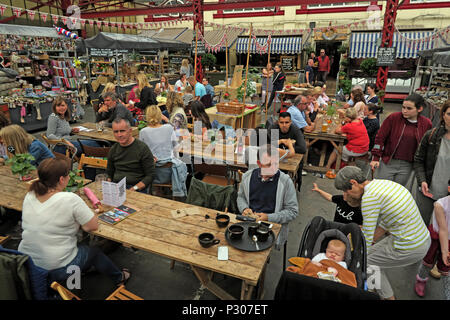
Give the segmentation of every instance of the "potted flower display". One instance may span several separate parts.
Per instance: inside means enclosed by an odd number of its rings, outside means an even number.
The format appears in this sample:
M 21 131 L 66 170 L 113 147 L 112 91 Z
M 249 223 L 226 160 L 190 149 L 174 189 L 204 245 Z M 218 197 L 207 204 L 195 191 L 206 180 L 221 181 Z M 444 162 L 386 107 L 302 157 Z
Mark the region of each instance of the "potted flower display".
M 35 159 L 31 154 L 27 153 L 24 154 L 17 154 L 15 155 L 11 158 L 6 161 L 6 164 L 11 165 L 11 169 L 13 174 L 19 174 L 19 179 L 22 181 L 28 181 L 32 179 L 31 172 L 37 168 L 31 164 L 31 161 L 35 160 Z

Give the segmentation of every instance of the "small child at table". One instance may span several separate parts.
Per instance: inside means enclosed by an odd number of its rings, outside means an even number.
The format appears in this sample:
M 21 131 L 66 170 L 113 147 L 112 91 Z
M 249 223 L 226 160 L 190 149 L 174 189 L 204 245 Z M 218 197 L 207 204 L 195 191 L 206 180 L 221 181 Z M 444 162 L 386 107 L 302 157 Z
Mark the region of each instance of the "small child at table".
M 193 90 L 191 86 L 187 86 L 185 90 L 185 92 L 183 96 L 183 102 L 186 108 L 188 106 L 193 99 L 194 98 L 193 94 Z

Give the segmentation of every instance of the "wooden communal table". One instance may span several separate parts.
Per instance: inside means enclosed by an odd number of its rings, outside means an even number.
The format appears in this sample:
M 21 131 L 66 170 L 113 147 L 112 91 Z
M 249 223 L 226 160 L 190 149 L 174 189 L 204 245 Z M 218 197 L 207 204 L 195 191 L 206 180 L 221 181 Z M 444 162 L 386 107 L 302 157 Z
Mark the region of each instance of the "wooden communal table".
M 88 138 L 105 140 L 113 142 L 117 142 L 117 141 L 114 136 L 113 133 L 112 129 L 107 127 L 104 128 L 103 132 L 98 132 L 96 128 L 96 124 L 94 123 L 87 122 L 79 124 L 71 126 L 74 127 L 72 128 L 81 126 L 86 128 L 89 129 L 93 129 L 90 131 L 81 131 L 76 134 L 76 135 L 84 137 L 88 137 Z M 138 127 L 132 127 L 133 131 L 132 130 L 133 137 L 137 138 L 139 136 L 139 132 Z
M 257 105 L 252 109 L 245 109 L 243 117 L 242 114 L 236 115 L 232 114 L 218 113 L 217 109 L 216 107 L 206 108 L 206 112 L 208 115 L 211 123 L 215 120 L 222 124 L 228 125 L 234 128 L 235 130 L 241 128 L 256 128 L 257 123 L 256 122 L 256 114 L 259 109 Z
M 18 211 L 22 211 L 23 201 L 27 193 L 31 183 L 30 181 L 25 182 L 19 180 L 19 176 L 12 174 L 10 166 L 0 165 L 0 206 Z M 37 171 L 35 170 L 32 174 L 33 179 L 37 178 Z M 84 184 L 86 185 L 92 181 L 88 179 L 84 179 Z
M 205 287 L 218 297 L 222 299 L 236 299 L 212 281 L 212 273 L 219 273 L 243 280 L 240 299 L 250 299 L 254 288 L 259 283 L 261 295 L 265 273 L 265 267 L 272 248 L 258 252 L 246 252 L 228 246 L 229 254 L 229 261 L 217 261 L 217 245 L 205 249 L 198 243 L 198 236 L 202 233 L 207 232 L 211 233 L 220 241 L 220 245 L 228 245 L 225 237 L 225 228 L 219 228 L 215 221 L 217 210 L 213 210 L 127 190 L 127 201 L 123 204 L 138 208 L 137 212 L 115 225 L 108 224 L 100 220 L 99 229 L 92 234 L 118 242 L 131 247 L 153 253 L 170 259 L 189 264 L 197 277 Z M 178 218 L 173 217 L 171 211 L 191 207 L 197 208 L 198 215 L 190 215 Z M 98 181 L 90 185 L 91 190 L 101 199 L 101 195 L 98 190 Z M 273 231 L 277 238 L 281 228 L 280 224 L 273 224 Z M 230 224 L 238 222 L 234 214 L 230 214 Z M 92 209 L 91 203 L 85 195 L 81 196 Z M 205 218 L 206 213 L 211 217 Z
M 245 163 L 243 158 L 234 153 L 235 149 L 235 145 L 231 146 L 225 146 L 222 144 L 211 145 L 210 142 L 205 141 L 200 144 L 189 140 L 183 140 L 178 147 L 179 152 L 185 154 L 208 161 L 214 161 L 214 164 L 222 164 L 227 165 L 230 170 L 235 171 L 239 170 L 244 171 L 248 170 L 248 165 Z M 288 173 L 295 185 L 297 180 L 297 173 L 301 162 L 303 158 L 303 154 L 295 154 L 293 157 L 287 158 L 280 162 L 279 165 L 280 170 Z
M 308 148 L 316 142 L 321 140 L 324 141 L 329 141 L 338 152 L 337 154 L 335 170 L 336 174 L 340 169 L 342 154 L 343 147 L 344 145 L 345 137 L 341 135 L 333 133 L 324 133 L 319 131 L 315 131 L 310 133 L 304 132 L 305 141 L 307 146 L 307 150 L 305 154 L 305 159 L 308 159 Z M 305 165 L 303 170 L 310 171 L 317 171 L 325 173 L 327 172 L 325 161 L 326 153 L 326 144 L 323 144 L 322 148 L 319 162 L 319 166 L 311 166 Z

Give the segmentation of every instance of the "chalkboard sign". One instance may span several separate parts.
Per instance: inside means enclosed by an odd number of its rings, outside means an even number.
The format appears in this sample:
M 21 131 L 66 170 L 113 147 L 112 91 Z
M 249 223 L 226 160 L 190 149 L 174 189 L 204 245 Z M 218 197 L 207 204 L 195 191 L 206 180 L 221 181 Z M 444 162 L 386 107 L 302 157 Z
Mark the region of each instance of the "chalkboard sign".
M 197 41 L 197 53 L 198 55 L 207 53 L 206 52 L 206 49 L 204 44 L 201 40 Z M 192 51 L 192 55 L 195 55 L 196 46 L 195 45 L 195 40 L 193 40 L 191 49 Z
M 179 56 L 169 56 L 169 63 L 172 64 L 177 65 L 181 65 L 183 59 L 185 59 L 185 57 Z
M 93 48 L 89 48 L 90 54 L 92 56 L 97 56 L 108 57 L 115 56 L 116 52 L 116 49 L 105 49 Z M 117 52 L 118 54 L 127 53 L 128 53 L 128 50 L 124 49 L 118 49 Z
M 377 53 L 377 66 L 391 66 L 395 64 L 396 54 L 396 47 L 387 48 L 383 48 L 379 47 Z
M 283 71 L 295 71 L 295 60 L 296 58 L 292 56 L 285 56 L 281 57 L 281 63 Z

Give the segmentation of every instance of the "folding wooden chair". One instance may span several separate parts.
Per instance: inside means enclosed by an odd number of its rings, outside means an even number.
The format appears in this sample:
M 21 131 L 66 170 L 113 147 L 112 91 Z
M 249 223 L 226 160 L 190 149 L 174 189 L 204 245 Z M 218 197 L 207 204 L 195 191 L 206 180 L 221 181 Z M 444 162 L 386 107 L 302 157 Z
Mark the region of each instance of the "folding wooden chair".
M 84 156 L 91 157 L 97 157 L 106 158 L 111 148 L 111 144 L 109 141 L 97 139 L 95 141 L 102 145 L 101 147 L 94 147 L 83 144 L 82 139 L 77 139 L 77 140 L 81 146 L 81 152 L 86 155 Z
M 79 170 L 83 170 L 83 166 L 87 165 L 90 167 L 98 168 L 102 169 L 106 169 L 108 160 L 106 160 L 98 158 L 88 157 L 84 154 L 82 154 L 80 159 L 78 168 Z M 81 175 L 84 179 L 85 177 L 84 172 L 85 171 L 81 171 Z
M 126 290 L 124 285 L 122 285 L 117 289 L 104 300 L 144 300 L 144 299 L 134 294 L 127 290 Z M 51 288 L 58 292 L 63 300 L 81 300 L 81 299 L 63 286 L 56 282 L 51 283 Z

